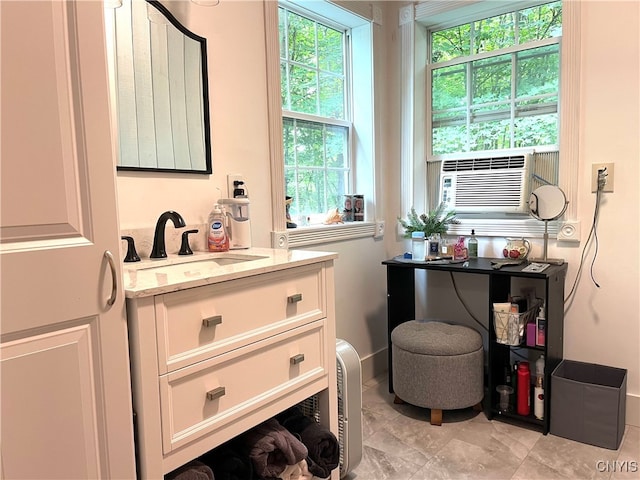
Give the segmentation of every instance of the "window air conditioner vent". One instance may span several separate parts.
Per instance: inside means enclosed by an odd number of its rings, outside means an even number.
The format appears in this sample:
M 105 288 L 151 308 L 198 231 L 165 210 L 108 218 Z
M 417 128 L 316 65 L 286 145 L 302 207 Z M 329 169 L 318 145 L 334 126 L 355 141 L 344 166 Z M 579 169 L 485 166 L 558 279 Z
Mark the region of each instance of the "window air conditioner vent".
M 515 169 L 524 168 L 525 164 L 525 156 L 520 155 L 518 156 L 512 156 L 468 159 L 452 160 L 447 160 L 443 161 L 442 168 L 442 172 L 465 171 L 486 170 L 509 169 Z
M 515 213 L 526 213 L 528 208 L 529 184 L 532 155 L 521 155 L 484 158 L 474 158 L 443 161 L 440 178 L 440 201 L 446 204 L 448 209 L 452 209 L 459 213 L 477 213 L 492 212 Z

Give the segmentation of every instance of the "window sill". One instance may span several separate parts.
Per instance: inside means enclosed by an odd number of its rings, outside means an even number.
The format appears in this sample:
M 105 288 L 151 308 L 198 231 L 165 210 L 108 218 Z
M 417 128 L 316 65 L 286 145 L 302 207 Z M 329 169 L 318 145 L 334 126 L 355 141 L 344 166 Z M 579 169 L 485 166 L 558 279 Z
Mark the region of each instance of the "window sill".
M 282 231 L 276 231 L 272 232 L 272 244 L 273 248 L 284 248 L 299 247 L 367 237 L 373 237 L 375 233 L 375 223 L 371 222 L 347 222 L 347 223 L 327 225 L 322 225 L 299 227 Z
M 451 225 L 448 230 L 448 234 L 453 235 L 462 235 L 469 236 L 473 228 L 477 237 L 489 237 L 525 236 L 531 238 L 543 238 L 544 234 L 544 222 L 532 218 L 512 219 L 474 219 L 462 218 L 459 224 Z M 550 221 L 548 225 L 549 238 L 555 239 L 559 229 L 559 221 Z

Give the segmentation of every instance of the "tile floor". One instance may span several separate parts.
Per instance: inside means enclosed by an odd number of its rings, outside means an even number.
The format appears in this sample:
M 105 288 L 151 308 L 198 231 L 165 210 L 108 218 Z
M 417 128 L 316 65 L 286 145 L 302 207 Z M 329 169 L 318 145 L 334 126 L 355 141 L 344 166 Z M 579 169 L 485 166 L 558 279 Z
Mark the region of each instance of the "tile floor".
M 496 420 L 488 421 L 484 413 L 468 409 L 444 412 L 442 426 L 430 426 L 428 410 L 409 405 L 394 405 L 394 396 L 388 392 L 387 379 L 385 375 L 364 383 L 363 389 L 363 455 L 360 463 L 344 480 L 512 479 L 640 479 L 640 428 L 627 425 L 621 446 L 615 451 L 568 440 L 560 437 Z

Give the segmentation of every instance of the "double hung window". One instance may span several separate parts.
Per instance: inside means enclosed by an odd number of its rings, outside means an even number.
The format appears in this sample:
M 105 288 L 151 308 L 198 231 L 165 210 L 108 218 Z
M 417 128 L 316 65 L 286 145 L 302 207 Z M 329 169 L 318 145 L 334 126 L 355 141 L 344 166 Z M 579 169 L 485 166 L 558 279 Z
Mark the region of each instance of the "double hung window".
M 279 10 L 279 33 L 284 158 L 285 194 L 292 199 L 290 213 L 293 221 L 301 224 L 318 219 L 327 209 L 341 207 L 343 200 L 343 195 L 351 190 L 351 140 L 352 134 L 349 71 L 349 29 L 308 16 L 281 6 Z

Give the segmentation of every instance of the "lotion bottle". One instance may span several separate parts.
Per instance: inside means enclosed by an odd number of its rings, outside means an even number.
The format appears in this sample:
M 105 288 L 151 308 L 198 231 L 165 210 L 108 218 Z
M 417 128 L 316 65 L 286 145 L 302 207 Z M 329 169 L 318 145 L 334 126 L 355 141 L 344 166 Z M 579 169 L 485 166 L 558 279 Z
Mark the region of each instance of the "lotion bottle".
M 536 319 L 536 346 L 544 346 L 546 342 L 546 325 L 545 308 L 544 304 L 540 308 L 539 313 Z
M 211 252 L 225 252 L 229 250 L 229 237 L 226 228 L 226 217 L 223 212 L 222 208 L 219 204 L 215 204 L 208 218 L 209 227 L 208 238 L 208 250 Z
M 543 386 L 544 370 L 544 355 L 541 355 L 536 362 L 536 381 L 534 391 L 534 414 L 536 418 L 542 420 L 544 417 L 544 390 Z

